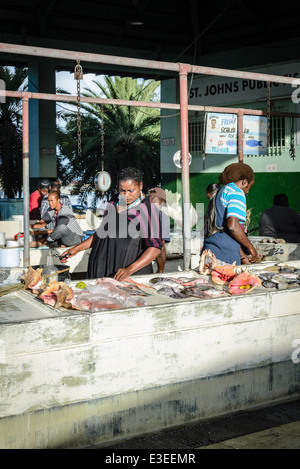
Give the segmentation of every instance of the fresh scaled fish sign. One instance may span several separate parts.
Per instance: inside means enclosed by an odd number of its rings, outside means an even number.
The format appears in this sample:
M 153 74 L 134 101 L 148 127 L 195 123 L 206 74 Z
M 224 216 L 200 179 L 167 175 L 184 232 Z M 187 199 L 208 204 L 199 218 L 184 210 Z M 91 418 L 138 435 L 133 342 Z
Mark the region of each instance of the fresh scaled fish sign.
M 207 113 L 206 128 L 205 150 L 205 154 L 216 153 L 236 154 L 237 150 L 237 145 L 236 141 L 237 133 L 237 116 L 233 114 Z

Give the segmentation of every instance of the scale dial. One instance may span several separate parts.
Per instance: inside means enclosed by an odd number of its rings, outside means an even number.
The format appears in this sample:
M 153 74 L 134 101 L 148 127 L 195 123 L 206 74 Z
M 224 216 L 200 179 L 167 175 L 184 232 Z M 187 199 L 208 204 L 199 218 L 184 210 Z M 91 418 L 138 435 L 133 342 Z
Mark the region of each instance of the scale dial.
M 110 188 L 111 184 L 111 178 L 108 172 L 104 171 L 102 171 L 97 173 L 94 180 L 96 189 L 97 189 L 104 192 L 108 190 Z
M 177 168 L 181 168 L 182 166 L 182 161 L 181 152 L 180 150 L 176 152 L 173 157 L 173 161 L 175 165 Z M 188 154 L 189 158 L 189 165 L 190 165 L 192 161 L 192 157 L 190 153 Z

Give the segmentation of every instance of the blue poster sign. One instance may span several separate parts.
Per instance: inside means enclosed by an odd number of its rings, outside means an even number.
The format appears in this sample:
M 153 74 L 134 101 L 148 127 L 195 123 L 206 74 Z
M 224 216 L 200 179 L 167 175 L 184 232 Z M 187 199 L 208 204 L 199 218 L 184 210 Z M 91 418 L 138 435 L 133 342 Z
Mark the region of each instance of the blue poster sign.
M 237 123 L 238 119 L 236 114 L 207 113 L 206 127 L 205 150 L 205 154 L 222 154 L 233 155 L 237 154 Z M 243 154 L 248 155 L 263 155 L 267 154 L 267 118 L 262 116 L 244 115 L 243 118 Z
M 236 154 L 237 150 L 237 115 L 233 114 L 207 113 L 206 130 L 205 149 L 205 153 L 211 153 L 216 154 L 216 153 L 229 155 Z
M 246 155 L 267 155 L 267 117 L 261 116 L 247 115 L 243 115 L 243 153 Z

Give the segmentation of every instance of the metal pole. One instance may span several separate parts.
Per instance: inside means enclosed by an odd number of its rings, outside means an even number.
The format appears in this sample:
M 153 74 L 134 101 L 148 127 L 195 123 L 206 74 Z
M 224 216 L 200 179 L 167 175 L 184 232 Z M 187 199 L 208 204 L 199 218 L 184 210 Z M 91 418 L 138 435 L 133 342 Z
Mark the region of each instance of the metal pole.
M 238 139 L 237 143 L 238 151 L 238 161 L 239 163 L 243 163 L 243 114 L 240 110 L 238 113 L 238 121 L 237 125 L 238 133 L 237 137 Z
M 88 63 L 111 64 L 123 67 L 136 67 L 140 69 L 146 69 L 161 70 L 175 72 L 179 72 L 181 64 L 176 63 L 132 58 L 91 53 L 47 48 L 14 44 L 0 43 L 0 52 L 5 53 L 25 55 L 36 57 L 46 57 L 56 59 L 63 59 L 76 62 L 77 58 Z M 300 85 L 300 78 L 273 75 L 251 72 L 225 69 L 185 64 L 183 65 L 189 68 L 189 72 L 199 74 L 206 75 L 230 77 L 242 79 L 255 80 L 269 82 Z
M 30 234 L 29 229 L 29 96 L 25 95 L 22 99 L 23 109 L 23 203 L 24 225 L 24 243 L 23 266 L 27 268 L 30 264 L 30 255 L 29 238 Z
M 191 254 L 191 240 L 190 236 L 191 232 L 190 211 L 190 198 L 189 175 L 189 158 L 188 135 L 188 93 L 187 76 L 191 66 L 184 64 L 179 64 L 180 66 L 179 76 L 180 92 L 180 110 L 181 132 L 181 154 L 182 188 L 182 203 L 183 225 L 183 248 L 184 258 L 183 262 L 184 270 L 188 270 L 190 266 Z
M 101 98 L 87 97 L 81 96 L 81 102 L 88 103 L 95 103 L 107 105 L 113 105 L 137 107 L 144 107 L 165 109 L 180 110 L 180 104 L 171 103 L 149 102 L 125 100 Z M 24 92 L 0 90 L 0 96 L 13 97 L 19 97 L 21 100 L 25 95 L 29 95 L 29 99 L 37 99 L 61 102 L 70 102 L 77 103 L 77 96 L 40 93 Z M 248 115 L 267 116 L 267 111 L 239 108 L 231 108 L 212 106 L 188 105 L 188 110 L 191 111 L 215 112 L 224 113 L 237 114 L 241 112 Z M 269 115 L 274 116 L 293 117 L 298 118 L 300 117 L 300 113 L 271 111 Z

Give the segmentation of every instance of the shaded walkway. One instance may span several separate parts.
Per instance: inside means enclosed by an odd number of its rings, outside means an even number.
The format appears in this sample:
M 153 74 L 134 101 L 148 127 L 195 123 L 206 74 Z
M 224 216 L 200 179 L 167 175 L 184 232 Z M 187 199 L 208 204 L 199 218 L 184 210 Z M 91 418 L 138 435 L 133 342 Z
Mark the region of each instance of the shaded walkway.
M 138 437 L 109 446 L 93 446 L 92 449 L 172 449 L 176 450 L 185 449 L 287 449 L 300 449 L 300 401 L 293 401 L 287 403 L 247 412 L 211 421 L 201 422 L 171 430 Z

